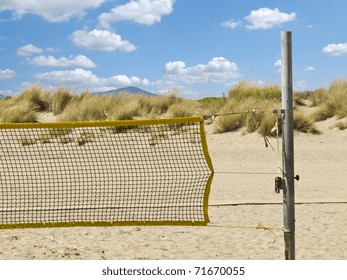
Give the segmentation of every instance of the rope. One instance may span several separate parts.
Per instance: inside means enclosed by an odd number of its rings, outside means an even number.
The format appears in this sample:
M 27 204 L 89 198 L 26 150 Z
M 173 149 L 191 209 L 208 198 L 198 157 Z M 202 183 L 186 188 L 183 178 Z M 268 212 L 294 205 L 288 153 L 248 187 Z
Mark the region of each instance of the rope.
M 259 223 L 258 224 L 256 228 L 259 229 L 261 229 L 265 231 L 268 231 L 272 233 L 274 238 L 273 243 L 274 245 L 277 239 L 277 237 L 273 230 L 273 229 L 270 228 L 263 225 Z
M 216 171 L 213 173 L 218 174 L 228 174 L 245 175 L 276 175 L 279 173 L 271 172 L 239 172 L 223 171 Z
M 217 203 L 209 204 L 209 207 L 220 207 L 239 206 L 254 206 L 273 205 L 283 205 L 283 202 L 270 202 L 272 201 L 256 202 L 249 201 L 245 202 L 233 202 Z M 295 205 L 315 205 L 334 204 L 347 204 L 347 201 L 309 201 L 297 202 L 296 200 Z
M 268 231 L 272 233 L 274 239 L 272 243 L 275 244 L 277 237 L 274 231 L 275 230 L 283 230 L 280 228 L 273 228 L 267 227 L 260 223 L 258 223 L 258 224 L 256 227 L 252 226 L 240 226 L 236 225 L 236 226 L 233 225 L 227 226 L 209 225 L 208 227 L 226 228 L 241 229 L 256 229 L 261 230 Z
M 203 115 L 204 120 L 210 119 L 211 118 L 215 118 L 220 116 L 224 116 L 240 114 L 245 114 L 254 113 L 273 111 L 272 112 L 277 111 L 277 109 L 263 109 L 259 110 L 253 109 L 252 110 L 236 112 L 220 113 L 208 115 Z

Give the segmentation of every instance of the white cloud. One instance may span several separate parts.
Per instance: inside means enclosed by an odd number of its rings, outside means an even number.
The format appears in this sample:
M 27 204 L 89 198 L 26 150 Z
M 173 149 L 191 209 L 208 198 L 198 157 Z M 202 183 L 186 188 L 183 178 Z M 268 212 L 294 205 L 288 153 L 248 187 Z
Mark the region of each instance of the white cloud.
M 99 16 L 99 20 L 102 26 L 106 28 L 109 28 L 110 23 L 115 22 L 126 20 L 134 21 L 141 24 L 152 25 L 157 22 L 160 22 L 162 16 L 172 13 L 173 9 L 174 0 L 132 0 L 125 5 L 120 5 L 114 8 L 109 12 L 103 13 Z
M 281 72 L 282 67 L 282 63 L 281 59 L 277 59 L 274 63 L 274 67 L 276 68 L 278 72 Z
M 74 44 L 81 47 L 89 49 L 99 50 L 106 51 L 114 51 L 118 50 L 126 52 L 130 52 L 136 50 L 136 46 L 135 46 L 126 40 L 122 40 L 121 36 L 114 33 L 106 30 L 101 30 L 95 29 L 91 31 L 82 30 L 78 30 L 72 33 L 71 38 Z
M 38 73 L 34 76 L 38 81 L 45 82 L 51 85 L 66 85 L 78 89 L 88 88 L 92 90 L 103 88 L 114 88 L 133 85 L 136 86 L 147 86 L 151 83 L 146 79 L 141 79 L 135 76 L 129 77 L 125 75 L 116 75 L 111 77 L 105 78 L 99 77 L 90 71 L 85 70 L 83 69 L 77 68 L 73 70 L 55 71 L 43 73 Z
M 313 66 L 309 66 L 305 68 L 305 71 L 310 72 L 312 72 L 316 70 Z
M 95 63 L 91 60 L 85 56 L 81 55 L 75 56 L 77 57 L 72 57 L 72 56 L 68 58 L 64 57 L 61 57 L 57 59 L 55 57 L 51 56 L 46 56 L 40 55 L 42 56 L 37 56 L 32 59 L 29 63 L 32 65 L 37 66 L 60 67 L 75 67 L 88 68 L 92 68 L 96 67 Z
M 249 25 L 246 25 L 246 28 L 250 30 L 263 29 L 268 29 L 273 28 L 282 24 L 283 23 L 295 20 L 297 15 L 293 12 L 289 14 L 287 13 L 280 12 L 277 8 L 273 9 L 265 8 L 260 8 L 259 10 L 255 10 L 251 11 L 250 15 L 246 16 L 244 19 L 250 23 Z
M 230 61 L 222 57 L 215 57 L 210 61 L 206 64 L 199 64 L 188 68 L 184 62 L 180 61 L 169 62 L 165 64 L 165 79 L 173 81 L 182 81 L 185 83 L 203 83 L 207 82 L 220 83 L 227 82 L 231 79 L 238 78 L 240 75 L 238 71 L 239 69 L 236 63 Z
M 88 87 L 91 85 L 100 83 L 100 78 L 94 75 L 91 71 L 88 71 L 78 68 L 74 70 L 55 71 L 43 73 L 38 73 L 34 76 L 40 81 L 44 81 L 49 83 L 58 85 L 61 84 L 74 85 L 72 86 L 80 85 L 83 87 Z
M 200 64 L 191 67 L 187 67 L 185 63 L 181 61 L 170 62 L 166 63 L 165 68 L 165 74 L 167 79 L 176 81 L 181 80 L 187 83 L 199 83 L 211 81 L 216 83 L 225 81 L 229 78 L 234 78 L 238 76 L 237 72 L 238 70 L 237 65 L 228 61 L 223 58 L 214 58 L 207 64 Z
M 341 56 L 342 55 L 347 54 L 347 43 L 339 43 L 337 44 L 329 44 L 323 48 L 323 53 L 325 53 L 329 55 L 337 56 Z
M 12 70 L 8 69 L 2 70 L 0 68 L 0 80 L 4 80 L 11 79 L 17 76 L 16 72 Z
M 232 29 L 237 27 L 237 26 L 241 24 L 241 22 L 239 21 L 230 20 L 228 21 L 222 22 L 222 26 L 230 28 L 232 28 Z
M 50 52 L 54 52 L 58 51 L 58 49 L 49 47 L 45 48 L 45 51 Z
M 47 21 L 52 22 L 61 22 L 68 21 L 71 17 L 76 16 L 84 16 L 87 9 L 98 8 L 106 0 L 85 0 L 81 1 L 61 0 L 51 0 L 47 1 L 37 0 L 0 0 L 0 11 L 11 11 L 14 17 L 18 19 L 27 14 L 35 14 L 42 17 Z
M 17 55 L 20 56 L 30 56 L 34 54 L 39 54 L 45 52 L 42 49 L 35 46 L 31 44 L 29 44 L 17 49 Z

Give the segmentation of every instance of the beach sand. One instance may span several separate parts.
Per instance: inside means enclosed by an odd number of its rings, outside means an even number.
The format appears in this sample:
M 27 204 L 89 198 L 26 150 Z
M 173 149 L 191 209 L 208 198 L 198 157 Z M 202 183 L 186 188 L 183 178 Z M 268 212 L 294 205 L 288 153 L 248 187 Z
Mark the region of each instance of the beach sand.
M 255 133 L 243 135 L 239 132 L 220 134 L 212 134 L 211 126 L 206 127 L 209 150 L 216 172 L 211 189 L 209 208 L 210 224 L 205 227 L 183 227 L 179 226 L 149 227 L 84 227 L 0 230 L 0 260 L 37 260 L 46 259 L 53 260 L 78 259 L 87 260 L 112 259 L 121 260 L 148 259 L 181 260 L 212 259 L 217 260 L 232 259 L 271 260 L 284 259 L 283 220 L 282 194 L 276 194 L 274 184 L 279 162 L 276 138 L 269 139 L 273 147 L 266 148 L 262 137 Z M 324 260 L 347 259 L 347 130 L 341 131 L 331 127 L 336 120 L 332 119 L 317 124 L 322 132 L 321 136 L 295 133 L 295 171 L 300 177 L 300 181 L 295 182 L 296 212 L 296 258 Z

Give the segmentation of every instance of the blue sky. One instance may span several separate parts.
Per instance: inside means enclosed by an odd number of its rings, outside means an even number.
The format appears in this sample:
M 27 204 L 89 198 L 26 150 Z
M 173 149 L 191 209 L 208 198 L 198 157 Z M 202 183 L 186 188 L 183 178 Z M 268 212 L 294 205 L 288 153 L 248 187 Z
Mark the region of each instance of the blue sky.
M 14 95 L 35 82 L 49 88 L 62 86 L 78 91 L 88 89 L 93 92 L 129 86 L 136 86 L 155 93 L 164 93 L 176 87 L 182 97 L 197 98 L 208 96 L 220 96 L 227 91 L 236 83 L 243 80 L 256 81 L 261 85 L 280 82 L 281 47 L 280 43 L 281 31 L 293 31 L 293 77 L 295 90 L 309 90 L 328 86 L 333 80 L 347 77 L 347 0 L 294 0 L 290 1 L 216 0 L 87 0 L 80 1 L 62 0 L 0 0 L 0 94 Z

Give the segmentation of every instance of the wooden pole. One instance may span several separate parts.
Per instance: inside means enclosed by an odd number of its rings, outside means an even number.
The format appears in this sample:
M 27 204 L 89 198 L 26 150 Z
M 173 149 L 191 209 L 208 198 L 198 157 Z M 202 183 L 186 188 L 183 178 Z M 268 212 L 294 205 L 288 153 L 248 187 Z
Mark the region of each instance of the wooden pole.
M 282 58 L 282 109 L 284 110 L 283 125 L 283 170 L 284 183 L 283 186 L 283 211 L 284 225 L 283 229 L 284 233 L 285 249 L 285 260 L 295 260 L 295 207 L 294 184 L 294 136 L 293 129 L 294 131 L 293 116 L 293 97 L 292 74 L 292 32 L 281 32 Z

